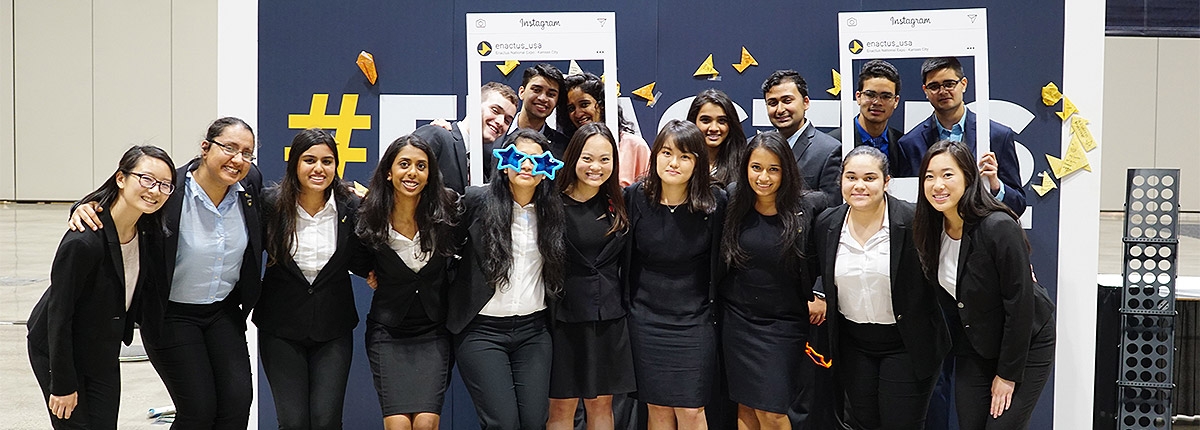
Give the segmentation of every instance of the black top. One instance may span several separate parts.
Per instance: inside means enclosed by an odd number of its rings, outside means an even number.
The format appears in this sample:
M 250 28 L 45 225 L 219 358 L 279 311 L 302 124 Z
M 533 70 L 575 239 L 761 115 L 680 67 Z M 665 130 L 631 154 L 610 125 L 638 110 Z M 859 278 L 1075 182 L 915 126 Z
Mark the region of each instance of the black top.
M 136 314 L 139 299 L 148 281 L 161 266 L 161 251 L 152 248 L 157 241 L 150 238 L 157 233 L 139 220 L 139 277 L 131 310 L 125 310 L 125 274 L 119 239 L 110 212 L 106 210 L 98 214 L 102 223 L 108 227 L 100 230 L 68 231 L 63 237 L 55 254 L 50 275 L 50 286 L 34 307 L 28 321 L 28 340 L 30 349 L 44 353 L 50 358 L 50 393 L 61 396 L 77 392 L 81 375 L 91 373 L 118 372 L 117 356 L 108 354 L 118 351 L 120 342 L 128 343 L 132 340 L 133 318 L 128 316 Z
M 387 326 L 400 335 L 418 335 L 441 326 L 446 321 L 447 267 L 447 258 L 432 253 L 420 271 L 415 272 L 390 248 L 373 249 L 370 256 L 376 275 L 378 284 L 373 296 L 370 310 L 367 316 L 367 320 Z
M 790 263 L 785 257 L 790 251 L 784 249 L 780 239 L 783 235 L 783 223 L 778 215 L 765 216 L 752 209 L 742 221 L 739 243 L 749 258 L 741 268 L 732 265 L 720 286 L 721 297 L 729 305 L 734 306 L 756 316 L 790 320 L 808 320 L 807 302 L 811 299 L 813 276 L 809 271 Z
M 564 195 L 566 220 L 565 237 L 567 244 L 566 274 L 564 282 L 564 293 L 555 313 L 556 320 L 567 322 L 604 321 L 619 318 L 625 315 L 621 277 L 621 253 L 627 240 L 625 232 L 606 234 L 611 227 L 613 218 L 609 210 L 609 199 L 600 193 L 586 202 L 580 203 Z
M 353 196 L 346 201 L 335 201 L 337 213 L 336 248 L 311 285 L 290 256 L 276 256 L 276 263 L 266 267 L 262 280 L 263 289 L 253 317 L 256 327 L 281 338 L 299 340 L 328 341 L 344 335 L 358 325 L 358 317 L 348 269 L 364 277 L 370 269 L 354 231 L 360 199 Z M 275 211 L 284 211 L 294 217 L 297 209 L 276 207 L 278 189 L 271 189 L 263 195 L 263 212 L 265 222 L 275 222 Z

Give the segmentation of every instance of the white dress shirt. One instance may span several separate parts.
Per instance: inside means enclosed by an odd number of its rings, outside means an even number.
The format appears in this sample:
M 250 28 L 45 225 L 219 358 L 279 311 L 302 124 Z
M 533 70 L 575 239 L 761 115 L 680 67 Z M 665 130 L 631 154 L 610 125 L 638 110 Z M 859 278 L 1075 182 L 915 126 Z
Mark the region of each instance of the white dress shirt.
M 418 231 L 411 240 L 393 229 L 389 228 L 389 246 L 413 272 L 419 272 L 427 263 L 429 259 L 429 253 L 422 253 L 420 246 L 420 234 Z
M 137 234 L 127 243 L 119 245 L 122 256 L 125 281 L 125 309 L 128 310 L 131 306 L 140 271 L 140 261 L 139 238 Z
M 953 239 L 943 231 L 941 236 L 940 253 L 939 251 L 938 279 L 939 283 L 952 297 L 956 298 L 956 291 L 959 257 L 961 246 L 961 239 L 957 240 Z
M 851 234 L 849 224 L 849 210 L 843 225 L 838 245 L 834 271 L 834 279 L 837 286 L 838 310 L 847 320 L 858 323 L 889 324 L 896 324 L 892 303 L 890 275 L 890 236 L 889 219 L 885 206 L 882 228 L 861 245 Z
M 332 256 L 337 247 L 337 209 L 332 195 L 326 201 L 324 206 L 314 215 L 309 215 L 304 208 L 297 204 L 296 235 L 294 239 L 292 253 L 293 259 L 309 283 L 313 283 L 319 273 Z
M 537 242 L 537 219 L 535 205 L 531 203 L 522 207 L 513 202 L 513 207 L 511 231 L 512 264 L 509 272 L 508 285 L 497 290 L 478 314 L 495 317 L 506 317 L 528 315 L 545 309 L 545 288 L 542 277 L 543 262 Z

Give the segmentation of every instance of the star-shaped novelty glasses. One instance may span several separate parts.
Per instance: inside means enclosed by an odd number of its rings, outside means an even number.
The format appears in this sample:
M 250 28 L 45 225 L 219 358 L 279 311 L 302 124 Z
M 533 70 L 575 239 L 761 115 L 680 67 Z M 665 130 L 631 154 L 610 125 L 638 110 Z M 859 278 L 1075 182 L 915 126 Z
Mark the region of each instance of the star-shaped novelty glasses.
M 534 175 L 543 175 L 554 181 L 556 172 L 563 167 L 564 163 L 557 159 L 548 151 L 538 155 L 531 155 L 517 150 L 512 143 L 502 149 L 500 148 L 493 149 L 493 154 L 498 160 L 497 169 L 502 170 L 508 168 L 516 171 L 520 171 L 522 163 L 526 160 L 532 161 L 534 165 L 533 170 Z

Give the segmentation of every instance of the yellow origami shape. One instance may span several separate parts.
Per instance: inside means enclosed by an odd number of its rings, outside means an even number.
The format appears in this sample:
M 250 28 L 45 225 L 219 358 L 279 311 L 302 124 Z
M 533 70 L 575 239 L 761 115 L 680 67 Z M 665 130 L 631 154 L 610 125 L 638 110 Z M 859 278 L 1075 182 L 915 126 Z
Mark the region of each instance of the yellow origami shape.
M 731 64 L 737 72 L 741 73 L 750 66 L 758 66 L 756 59 L 749 53 L 747 49 L 743 45 L 742 49 L 740 62 L 736 64 Z
M 836 69 L 832 69 L 832 73 L 833 87 L 825 91 L 834 96 L 838 96 L 842 88 L 841 82 L 841 78 L 840 74 Z
M 706 76 L 704 75 L 718 76 L 719 72 L 714 68 L 713 61 L 713 57 L 711 53 L 704 61 L 692 76 Z
M 1070 101 L 1070 99 L 1064 96 L 1063 99 L 1064 103 L 1064 107 L 1062 112 L 1055 113 L 1064 121 L 1072 115 L 1079 112 L 1075 105 Z
M 1063 98 L 1062 94 L 1055 83 L 1051 82 L 1042 88 L 1041 92 L 1044 105 L 1049 106 L 1053 105 Z
M 360 69 L 372 86 L 377 82 L 377 69 L 372 55 L 366 51 L 361 51 L 357 58 L 356 62 Z
M 1082 147 L 1086 151 L 1090 151 L 1096 148 L 1097 144 L 1088 127 L 1089 121 L 1078 115 L 1072 117 L 1071 126 L 1073 137 L 1072 139 L 1078 139 Z
M 1051 177 L 1050 173 L 1046 172 L 1041 172 L 1042 180 L 1040 185 L 1032 185 L 1031 187 L 1037 192 L 1039 196 L 1043 196 L 1053 189 L 1057 188 L 1057 186 Z

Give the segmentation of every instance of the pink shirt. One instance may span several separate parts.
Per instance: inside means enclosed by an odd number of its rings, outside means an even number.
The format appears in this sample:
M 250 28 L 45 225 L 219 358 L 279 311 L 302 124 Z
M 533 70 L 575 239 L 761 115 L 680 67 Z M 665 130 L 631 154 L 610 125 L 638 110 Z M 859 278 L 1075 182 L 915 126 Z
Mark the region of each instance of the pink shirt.
M 639 136 L 635 134 L 621 132 L 618 147 L 618 152 L 620 168 L 618 173 L 621 186 L 625 187 L 637 181 L 639 177 L 644 176 L 647 172 L 649 167 L 650 149 L 646 142 Z

